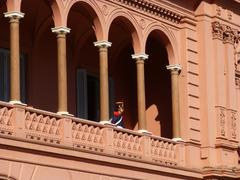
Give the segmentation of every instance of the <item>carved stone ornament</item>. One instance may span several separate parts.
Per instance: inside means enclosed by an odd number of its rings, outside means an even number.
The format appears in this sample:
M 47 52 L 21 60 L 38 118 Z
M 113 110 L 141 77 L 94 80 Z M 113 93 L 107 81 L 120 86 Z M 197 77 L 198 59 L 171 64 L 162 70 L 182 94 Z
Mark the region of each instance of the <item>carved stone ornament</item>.
M 240 65 L 240 31 L 235 31 L 234 42 L 234 53 L 235 63 L 236 65 Z
M 107 16 L 109 13 L 108 6 L 107 5 L 103 5 L 102 7 L 102 11 L 105 16 Z
M 221 22 L 215 21 L 217 22 L 212 22 L 212 29 L 213 39 L 218 39 L 222 40 L 223 38 L 223 28 L 221 24 L 219 23 Z
M 233 45 L 234 41 L 234 36 L 233 29 L 229 26 L 225 25 L 221 25 L 223 26 L 223 41 L 226 43 L 232 43 Z
M 221 8 L 219 6 L 216 8 L 216 12 L 217 16 L 221 16 Z
M 226 135 L 226 110 L 225 108 L 220 106 L 216 106 L 217 120 L 217 125 L 218 123 L 217 127 L 218 137 L 225 137 Z
M 236 134 L 237 128 L 237 124 L 236 111 L 231 111 L 231 137 L 232 139 L 236 139 L 237 135 Z
M 218 39 L 224 42 L 225 43 L 229 43 L 234 44 L 235 40 L 236 42 L 237 35 L 236 31 L 238 30 L 234 29 L 227 25 L 223 24 L 219 23 L 221 22 L 216 21 L 214 22 L 212 22 L 212 31 L 213 39 Z
M 143 29 L 145 29 L 146 25 L 146 23 L 144 19 L 141 19 L 139 22 L 140 27 Z
M 148 0 L 114 0 L 122 4 L 129 6 L 131 6 L 138 9 L 138 10 L 143 11 L 147 13 L 149 13 L 167 20 L 177 24 L 179 24 L 182 18 L 183 18 L 182 15 L 179 14 L 170 10 L 164 8 L 158 5 L 153 3 Z

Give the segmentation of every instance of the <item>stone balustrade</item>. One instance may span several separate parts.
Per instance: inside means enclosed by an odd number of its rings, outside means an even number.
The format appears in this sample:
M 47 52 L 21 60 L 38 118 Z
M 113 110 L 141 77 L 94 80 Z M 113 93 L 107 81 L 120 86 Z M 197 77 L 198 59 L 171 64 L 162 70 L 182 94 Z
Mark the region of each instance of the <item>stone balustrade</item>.
M 0 102 L 0 137 L 15 139 L 51 146 L 58 146 L 62 148 L 64 147 L 73 149 L 77 151 L 83 151 L 91 153 L 95 153 L 113 156 L 118 158 L 122 158 L 147 162 L 159 164 L 167 166 L 184 166 L 185 159 L 184 158 L 184 142 L 176 142 L 165 138 L 154 136 L 149 134 L 145 134 L 130 130 L 116 127 L 110 124 L 104 125 L 99 123 L 64 115 L 58 115 L 58 114 L 20 105 L 13 105 L 4 102 Z

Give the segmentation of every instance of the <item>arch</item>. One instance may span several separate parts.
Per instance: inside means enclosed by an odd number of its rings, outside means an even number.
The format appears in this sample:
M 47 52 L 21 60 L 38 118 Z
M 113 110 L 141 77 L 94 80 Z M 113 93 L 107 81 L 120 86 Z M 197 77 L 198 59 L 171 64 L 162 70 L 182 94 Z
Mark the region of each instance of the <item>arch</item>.
M 102 40 L 104 39 L 103 34 L 103 24 L 104 20 L 102 19 L 102 15 L 99 9 L 96 4 L 90 1 L 86 0 L 74 0 L 68 4 L 66 9 L 65 11 L 65 15 L 66 19 L 64 19 L 64 24 L 68 25 L 67 24 L 68 18 L 71 8 L 77 3 L 80 3 L 84 8 L 85 9 L 86 9 L 89 14 L 93 19 L 93 29 L 94 29 L 97 40 Z
M 4 175 L 0 174 L 0 180 L 15 180 L 15 179 L 6 175 Z
M 132 43 L 134 51 L 136 54 L 138 53 L 142 53 L 146 52 L 142 50 L 145 50 L 143 49 L 141 44 L 142 40 L 140 39 L 141 35 L 141 33 L 138 27 L 138 24 L 136 20 L 131 14 L 124 11 L 118 10 L 116 10 L 111 13 L 107 22 L 108 22 L 106 28 L 106 32 L 107 32 L 106 36 L 107 40 L 109 37 L 110 29 L 113 22 L 119 19 L 121 21 L 122 21 L 126 28 L 131 32 L 132 38 Z
M 51 8 L 52 12 L 52 16 L 54 23 L 55 27 L 64 26 L 62 18 L 62 13 L 60 9 L 60 6 L 58 4 L 58 0 L 42 0 L 45 1 Z M 21 10 L 22 2 L 25 0 L 19 0 L 19 7 L 20 8 L 16 9 L 20 11 Z M 7 1 L 11 1 L 13 0 L 9 0 Z M 11 3 L 10 4 L 11 6 Z
M 55 25 L 55 27 L 66 26 L 62 23 L 64 22 L 63 19 L 63 11 L 61 11 L 58 1 L 59 0 L 44 0 L 47 1 L 51 4 L 50 5 L 52 10 L 54 23 Z
M 159 37 L 161 41 L 166 48 L 168 56 L 169 64 L 178 64 L 179 62 L 179 60 L 177 50 L 177 42 L 176 38 L 172 32 L 166 26 L 157 24 L 153 23 L 155 24 L 150 25 L 145 32 L 143 44 L 144 44 L 144 49 L 146 49 L 146 45 L 148 38 L 151 33 L 157 33 L 158 35 L 158 39 Z

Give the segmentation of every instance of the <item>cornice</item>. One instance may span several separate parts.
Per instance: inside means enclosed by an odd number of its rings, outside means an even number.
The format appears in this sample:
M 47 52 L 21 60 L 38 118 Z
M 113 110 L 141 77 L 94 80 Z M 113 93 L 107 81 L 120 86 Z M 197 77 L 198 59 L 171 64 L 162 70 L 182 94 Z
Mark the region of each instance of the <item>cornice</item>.
M 162 18 L 172 22 L 176 24 L 179 24 L 181 20 L 183 17 L 184 16 L 179 13 L 174 11 L 156 4 L 157 3 L 152 2 L 148 0 L 108 0 L 111 1 L 118 2 L 124 5 L 129 6 L 131 7 L 139 10 Z

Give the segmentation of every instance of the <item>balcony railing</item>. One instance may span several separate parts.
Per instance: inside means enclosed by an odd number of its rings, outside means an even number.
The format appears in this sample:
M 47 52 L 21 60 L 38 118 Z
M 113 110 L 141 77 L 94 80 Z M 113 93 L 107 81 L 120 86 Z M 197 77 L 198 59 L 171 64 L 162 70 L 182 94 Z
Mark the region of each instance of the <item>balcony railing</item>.
M 27 141 L 34 143 L 39 143 L 50 146 L 58 146 L 71 148 L 77 151 L 83 151 L 91 153 L 95 153 L 124 158 L 133 160 L 142 161 L 171 166 L 184 166 L 185 159 L 184 158 L 184 143 L 180 142 L 176 142 L 168 139 L 159 137 L 130 130 L 116 127 L 110 124 L 106 125 L 69 116 L 63 116 L 53 113 L 19 105 L 12 105 L 8 103 L 0 102 L 0 136 L 7 138 L 12 138 Z

